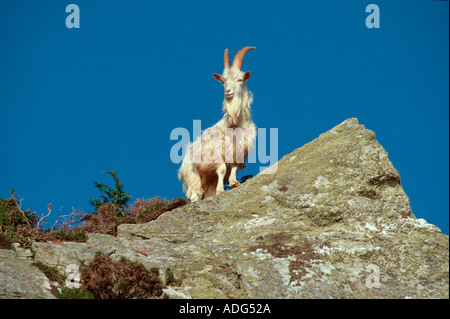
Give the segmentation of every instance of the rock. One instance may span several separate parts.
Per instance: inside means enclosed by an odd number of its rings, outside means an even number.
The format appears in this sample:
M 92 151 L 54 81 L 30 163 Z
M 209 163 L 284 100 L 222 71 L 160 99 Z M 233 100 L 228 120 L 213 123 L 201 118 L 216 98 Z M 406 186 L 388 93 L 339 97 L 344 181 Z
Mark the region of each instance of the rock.
M 21 246 L 19 243 L 14 243 L 12 244 L 16 253 L 16 256 L 22 258 L 26 258 L 24 259 L 30 258 L 30 260 L 33 256 L 33 252 L 29 249 L 26 249 L 22 247 Z
M 373 132 L 364 128 L 356 119 L 348 119 L 308 144 L 283 157 L 272 170 L 274 174 L 260 174 L 237 188 L 226 192 L 217 197 L 193 203 L 164 214 L 154 221 L 141 225 L 121 225 L 118 229 L 118 237 L 126 246 L 131 244 L 148 252 L 149 257 L 167 263 L 185 294 L 193 298 L 448 298 L 448 274 L 449 240 L 437 227 L 413 216 L 408 199 L 401 186 L 399 173 L 392 165 L 385 150 L 377 141 Z
M 69 264 L 91 263 L 97 250 L 116 260 L 124 257 L 132 261 L 138 260 L 148 269 L 155 267 L 160 270 L 161 281 L 168 284 L 163 289 L 165 297 L 173 298 L 449 298 L 449 238 L 435 226 L 415 217 L 400 182 L 400 175 L 389 160 L 386 152 L 376 139 L 374 133 L 360 125 L 356 119 L 348 119 L 308 144 L 283 157 L 277 164 L 258 175 L 239 186 L 218 196 L 193 203 L 165 213 L 155 220 L 145 224 L 123 224 L 118 227 L 117 237 L 90 233 L 87 243 L 33 243 L 32 252 L 35 260 L 64 270 Z M 15 252 L 0 250 L 0 297 L 48 298 L 44 293 L 45 280 L 39 270 L 33 268 L 33 275 L 28 271 L 29 261 L 16 257 Z M 21 284 L 15 282 L 23 277 Z
M 46 276 L 37 268 L 31 265 L 31 262 L 26 259 L 17 256 L 15 251 L 11 250 L 0 249 L 0 298 L 16 299 L 52 299 L 56 298 L 50 293 L 50 283 Z
M 145 252 L 134 249 L 131 242 L 127 248 L 118 238 L 112 236 L 100 234 L 89 234 L 89 238 L 86 243 L 68 242 L 57 243 L 43 242 L 34 242 L 32 246 L 35 261 L 39 261 L 48 266 L 54 266 L 64 273 L 68 265 L 75 265 L 80 266 L 82 263 L 86 265 L 92 262 L 96 253 L 100 252 L 109 256 L 113 260 L 120 260 L 121 257 L 124 257 L 131 261 L 139 261 L 148 269 L 155 268 L 159 268 L 162 282 L 165 282 L 166 273 L 165 272 L 167 268 L 166 264 L 157 260 L 145 256 Z
M 183 292 L 182 289 L 178 289 L 169 286 L 163 289 L 163 291 L 164 297 L 168 299 L 192 299 L 192 298 Z

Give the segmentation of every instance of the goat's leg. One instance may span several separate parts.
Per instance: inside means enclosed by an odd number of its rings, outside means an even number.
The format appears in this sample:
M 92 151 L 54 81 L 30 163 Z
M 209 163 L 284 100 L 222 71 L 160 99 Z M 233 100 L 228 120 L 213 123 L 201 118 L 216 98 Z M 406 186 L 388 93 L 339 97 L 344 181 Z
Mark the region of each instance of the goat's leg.
M 198 193 L 192 192 L 191 196 L 189 196 L 191 202 L 195 202 L 195 201 L 199 200 L 199 196 L 196 194 Z
M 190 202 L 194 202 L 202 198 L 203 194 L 203 189 L 202 189 L 200 176 L 194 171 L 191 171 L 186 178 L 186 193 L 187 197 L 192 201 Z
M 216 172 L 218 176 L 218 181 L 216 189 L 216 195 L 218 195 L 224 191 L 224 177 L 226 173 L 226 164 L 224 163 L 222 163 L 216 171 Z
M 232 188 L 234 188 L 240 185 L 240 184 L 236 177 L 236 174 L 238 166 L 232 166 L 231 171 L 229 178 L 229 186 Z

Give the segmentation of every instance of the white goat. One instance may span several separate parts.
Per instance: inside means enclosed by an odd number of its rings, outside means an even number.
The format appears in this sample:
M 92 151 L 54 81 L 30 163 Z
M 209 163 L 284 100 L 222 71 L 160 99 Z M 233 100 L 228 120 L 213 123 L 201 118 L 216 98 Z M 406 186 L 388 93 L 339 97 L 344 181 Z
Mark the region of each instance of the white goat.
M 245 161 L 252 149 L 254 140 L 256 136 L 256 127 L 250 117 L 250 107 L 253 100 L 252 93 L 248 91 L 246 83 L 250 76 L 250 72 L 242 72 L 241 67 L 246 53 L 255 47 L 244 47 L 236 54 L 231 67 L 227 48 L 224 54 L 224 69 L 222 75 L 213 74 L 214 78 L 224 84 L 225 96 L 223 103 L 224 114 L 222 119 L 212 127 L 205 130 L 197 140 L 189 145 L 178 174 L 179 179 L 183 182 L 183 188 L 187 196 L 192 202 L 202 198 L 215 196 L 224 191 L 224 184 L 227 180 L 232 188 L 240 186 L 235 174 L 238 168 L 243 170 Z

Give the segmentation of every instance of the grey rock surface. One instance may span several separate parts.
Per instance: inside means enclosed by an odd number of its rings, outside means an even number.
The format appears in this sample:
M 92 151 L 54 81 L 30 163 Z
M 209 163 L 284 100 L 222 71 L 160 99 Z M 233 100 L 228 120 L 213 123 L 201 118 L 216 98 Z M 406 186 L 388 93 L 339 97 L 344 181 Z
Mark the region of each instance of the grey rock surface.
M 260 174 L 242 185 L 217 197 L 197 202 L 164 214 L 155 221 L 142 225 L 121 225 L 118 230 L 118 238 L 127 245 L 133 244 L 148 252 L 149 256 L 167 263 L 181 283 L 180 287 L 187 295 L 196 298 L 448 298 L 448 275 L 449 239 L 437 227 L 414 217 L 408 199 L 402 188 L 398 171 L 392 165 L 385 150 L 377 141 L 373 132 L 358 124 L 357 119 L 348 119 L 313 141 L 285 156 L 266 174 Z
M 17 256 L 16 251 L 10 250 L 0 249 L 0 299 L 6 298 L 11 299 L 52 299 L 56 298 L 50 293 L 50 285 L 49 281 L 45 275 L 35 267 L 31 265 L 29 260 Z
M 146 224 L 124 224 L 119 226 L 117 237 L 89 233 L 88 243 L 33 243 L 32 250 L 35 260 L 63 269 L 70 264 L 90 263 L 98 250 L 118 260 L 122 256 L 132 260 L 138 260 L 147 268 L 158 267 L 163 282 L 171 282 L 164 290 L 168 298 L 449 298 L 449 238 L 435 226 L 415 217 L 412 213 L 408 198 L 401 185 L 399 174 L 390 161 L 386 152 L 376 139 L 374 133 L 358 123 L 357 119 L 348 119 L 308 144 L 283 157 L 277 164 L 239 186 L 216 197 L 196 202 L 165 213 L 155 220 Z M 20 277 L 24 268 L 11 269 L 6 272 L 0 267 L 1 295 L 13 294 L 21 289 L 5 290 L 2 286 L 8 281 L 7 276 Z M 0 266 L 13 264 L 13 252 L 1 252 Z M 41 286 L 42 278 L 36 273 L 36 286 Z M 33 298 L 46 295 L 37 293 L 24 298 Z

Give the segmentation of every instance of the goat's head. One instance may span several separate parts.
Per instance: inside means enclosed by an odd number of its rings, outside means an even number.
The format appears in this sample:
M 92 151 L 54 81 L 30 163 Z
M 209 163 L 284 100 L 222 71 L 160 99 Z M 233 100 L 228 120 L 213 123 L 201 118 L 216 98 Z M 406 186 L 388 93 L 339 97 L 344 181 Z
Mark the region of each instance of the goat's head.
M 250 78 L 250 71 L 245 72 L 241 71 L 243 60 L 247 52 L 252 49 L 255 49 L 255 47 L 244 47 L 236 54 L 234 58 L 233 63 L 230 68 L 229 54 L 228 56 L 228 49 L 225 50 L 224 57 L 224 69 L 222 75 L 216 74 L 214 73 L 213 75 L 216 80 L 223 83 L 224 87 L 225 99 L 229 102 L 236 98 L 236 97 L 240 99 L 246 85 L 246 81 Z M 230 115 L 234 118 L 238 116 L 240 110 L 227 110 L 228 113 L 235 113 Z

